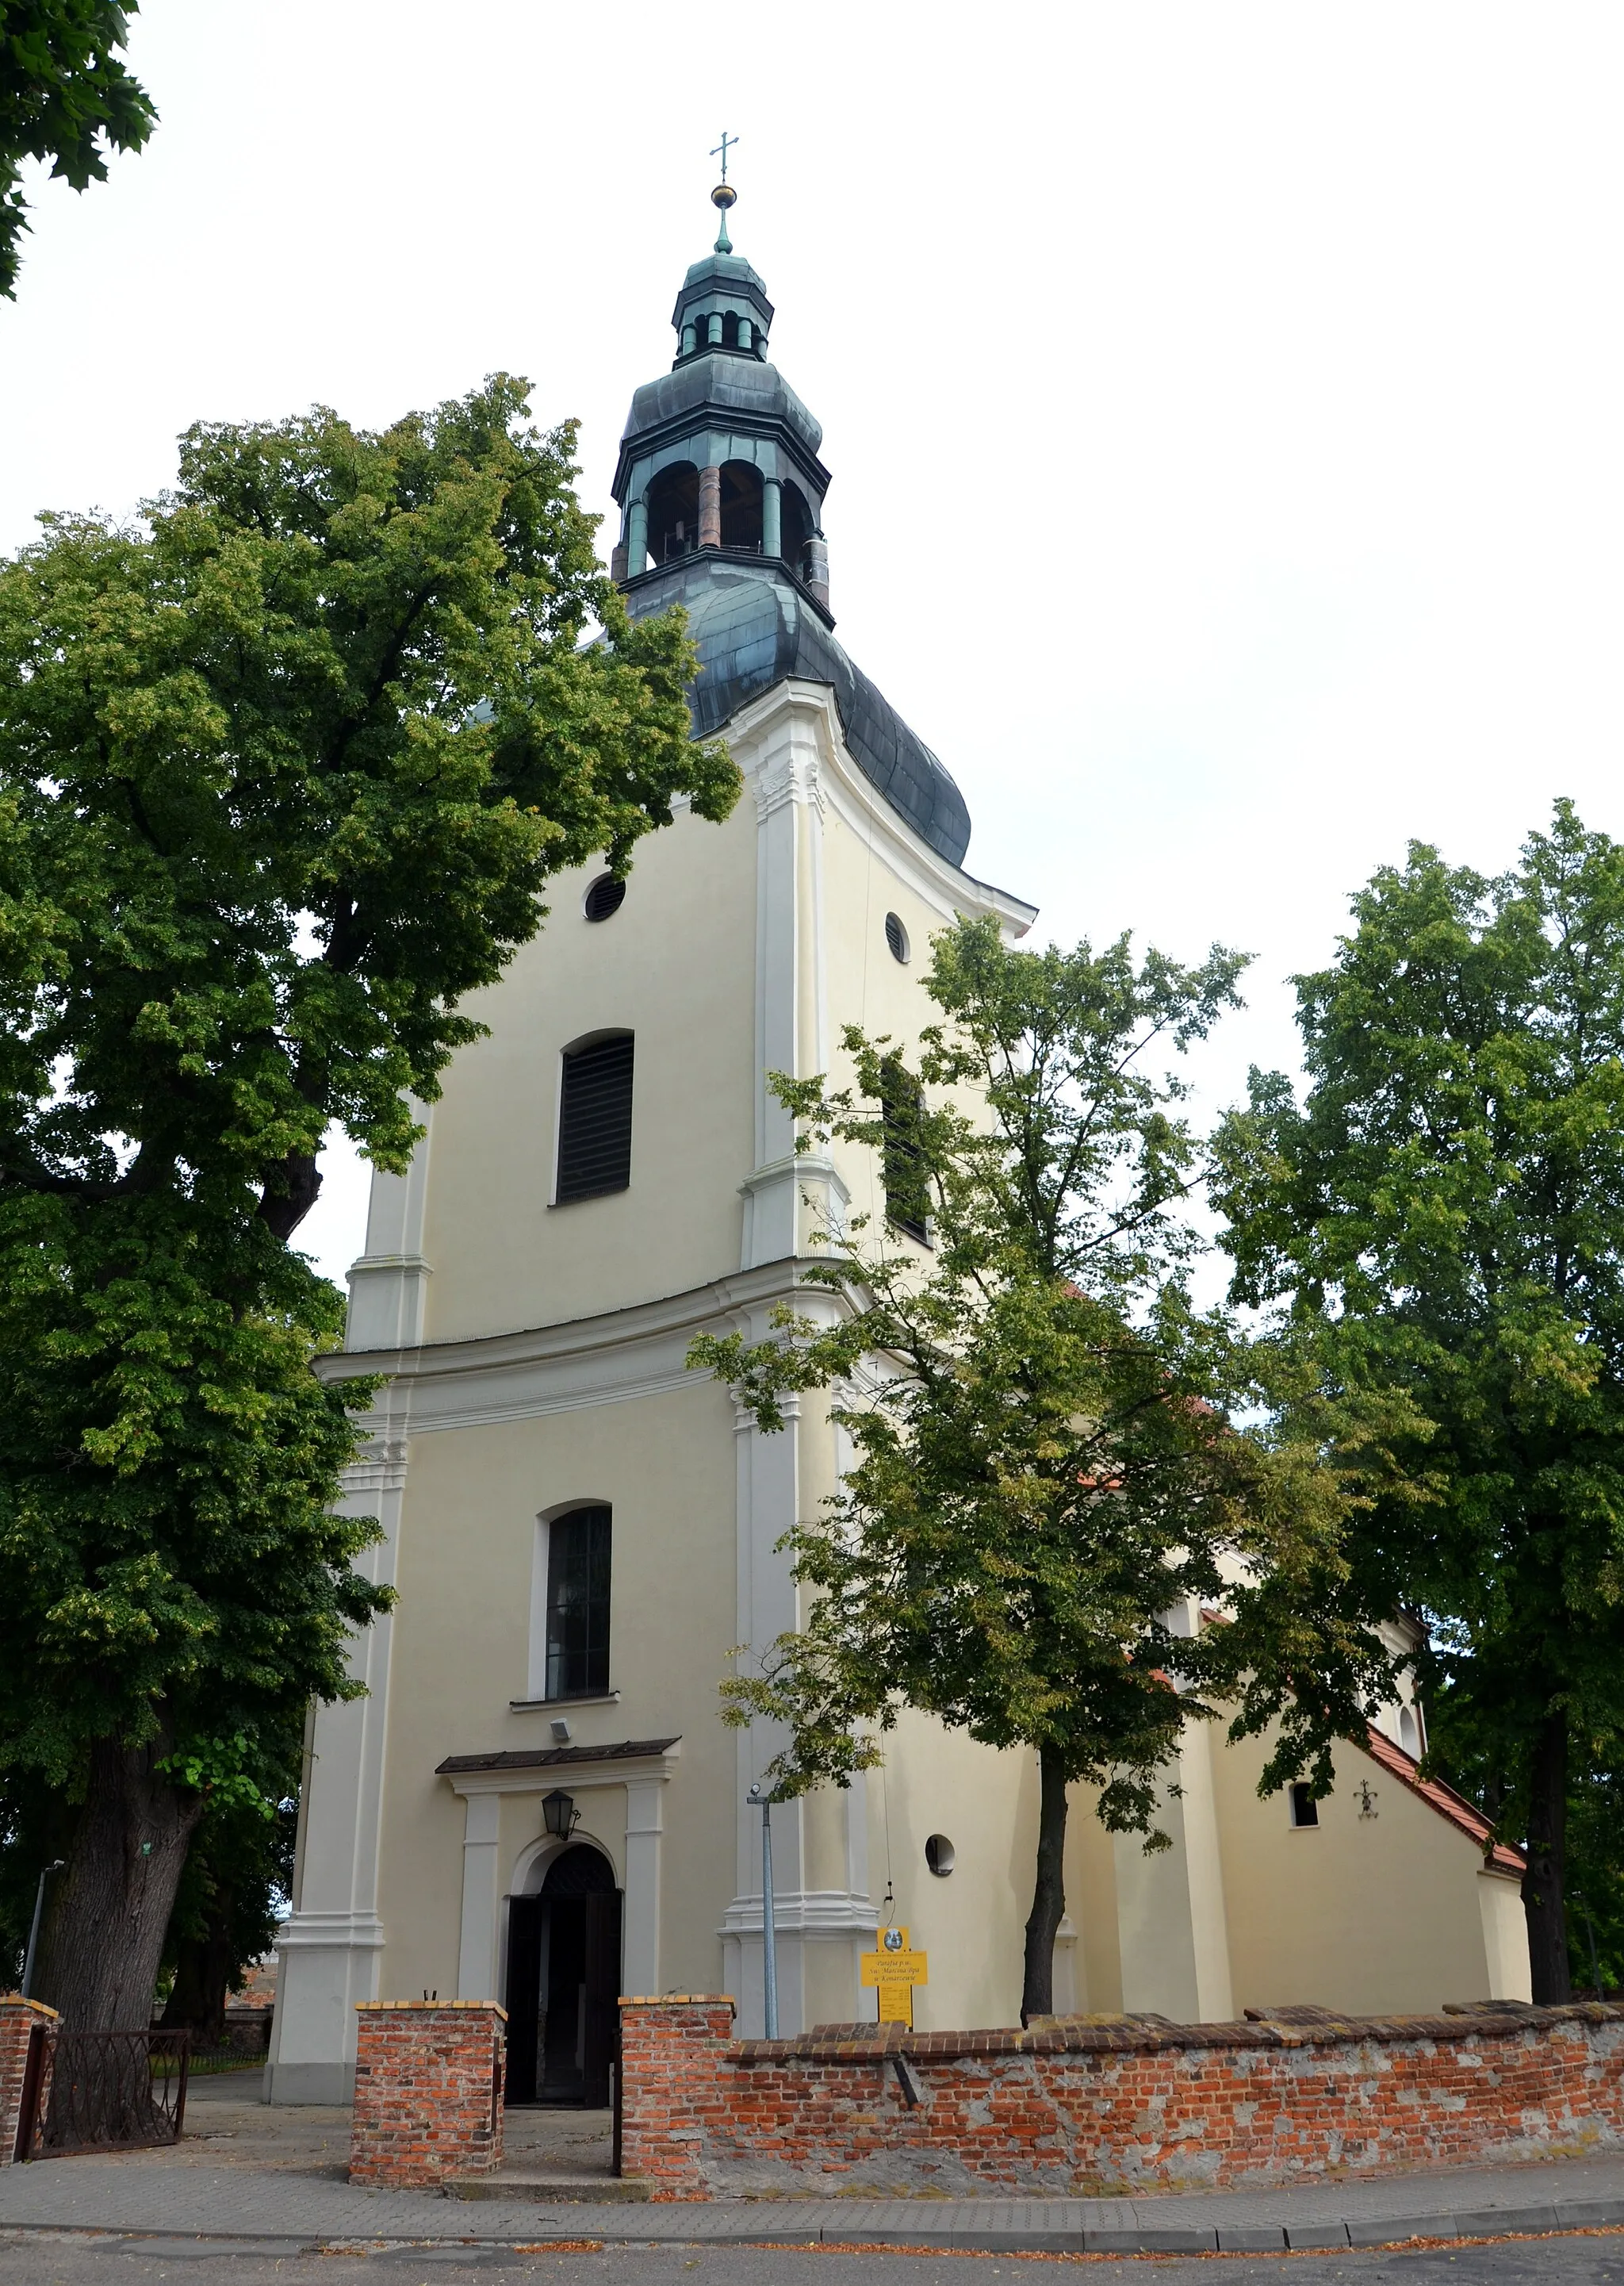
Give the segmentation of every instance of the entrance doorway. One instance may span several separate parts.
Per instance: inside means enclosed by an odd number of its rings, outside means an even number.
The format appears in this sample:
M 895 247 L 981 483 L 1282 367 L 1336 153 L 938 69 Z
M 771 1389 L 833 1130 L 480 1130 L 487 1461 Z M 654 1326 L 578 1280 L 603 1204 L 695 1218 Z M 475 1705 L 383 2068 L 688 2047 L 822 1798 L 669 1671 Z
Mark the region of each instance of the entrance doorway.
M 575 1844 L 551 1861 L 539 1895 L 513 1896 L 509 1911 L 506 2101 L 510 2105 L 564 2104 L 600 2109 L 609 2104 L 621 1959 L 621 1898 L 608 1859 L 589 1844 Z

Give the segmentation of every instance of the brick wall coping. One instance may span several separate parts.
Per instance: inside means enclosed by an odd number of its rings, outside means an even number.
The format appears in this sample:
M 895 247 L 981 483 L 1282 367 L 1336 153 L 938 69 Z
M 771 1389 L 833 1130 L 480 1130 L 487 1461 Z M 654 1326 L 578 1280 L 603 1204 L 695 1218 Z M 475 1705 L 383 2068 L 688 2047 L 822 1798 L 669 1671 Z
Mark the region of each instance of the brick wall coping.
M 1021 2054 L 1148 2053 L 1196 2049 L 1285 2049 L 1349 2043 L 1463 2042 L 1475 2038 L 1511 2038 L 1528 2030 L 1548 2030 L 1565 2021 L 1595 2026 L 1624 2020 L 1622 2004 L 1578 2003 L 1549 2008 L 1522 2007 L 1447 2014 L 1342 2017 L 1315 2011 L 1309 2021 L 1265 2020 L 1177 2025 L 1125 2019 L 1067 2019 L 1028 2030 L 997 2028 L 968 2031 L 915 2032 L 899 2024 L 827 2024 L 790 2039 L 737 2041 L 730 2045 L 727 2060 L 739 2065 L 768 2064 L 796 2059 L 835 2062 L 883 2061 L 898 2054 L 923 2061 Z
M 618 2006 L 725 2006 L 736 2014 L 736 2003 L 733 1996 L 669 1993 L 651 1996 L 621 1996 L 617 2003 Z
M 29 2011 L 44 2019 L 59 2022 L 59 2012 L 47 2005 L 14 1992 L 0 1994 L 0 2006 L 19 2008 Z
M 443 2013 L 458 2010 L 489 2011 L 506 2022 L 507 2012 L 498 2004 L 488 1999 L 442 2001 L 420 1999 L 415 2001 L 392 2000 L 354 2004 L 357 2012 L 416 2012 Z

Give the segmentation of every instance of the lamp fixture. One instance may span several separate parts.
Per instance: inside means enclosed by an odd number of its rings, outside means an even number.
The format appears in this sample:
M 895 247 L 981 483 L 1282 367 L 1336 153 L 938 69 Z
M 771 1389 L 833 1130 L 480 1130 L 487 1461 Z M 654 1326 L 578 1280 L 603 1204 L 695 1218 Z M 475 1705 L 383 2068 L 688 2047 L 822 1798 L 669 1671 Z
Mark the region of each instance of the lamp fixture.
M 580 1814 L 571 1795 L 561 1789 L 555 1789 L 544 1797 L 542 1805 L 545 1829 L 550 1835 L 561 1840 L 568 1839 L 579 1823 Z

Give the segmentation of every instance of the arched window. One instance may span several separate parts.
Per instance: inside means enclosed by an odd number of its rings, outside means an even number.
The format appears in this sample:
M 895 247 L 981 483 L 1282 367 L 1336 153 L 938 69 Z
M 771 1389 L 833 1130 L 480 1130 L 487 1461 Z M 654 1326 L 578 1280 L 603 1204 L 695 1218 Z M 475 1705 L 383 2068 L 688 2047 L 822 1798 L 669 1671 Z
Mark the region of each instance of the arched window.
M 721 545 L 725 548 L 760 551 L 763 539 L 763 480 L 757 469 L 749 462 L 731 461 L 722 465 L 720 485 Z
M 619 1032 L 600 1036 L 565 1051 L 562 1060 L 555 1201 L 560 1205 L 628 1188 L 630 1179 L 633 1073 L 633 1034 Z
M 608 1691 L 612 1511 L 606 1506 L 589 1506 L 556 1517 L 547 1525 L 547 1580 L 545 1617 L 545 1697 L 548 1700 L 604 1695 Z
M 656 565 L 694 550 L 698 544 L 699 473 L 694 462 L 683 461 L 661 469 L 647 486 L 647 546 Z
M 1402 1705 L 1399 1714 L 1399 1741 L 1403 1749 L 1413 1757 L 1419 1760 L 1421 1753 L 1421 1742 L 1419 1730 L 1415 1712 L 1409 1705 Z

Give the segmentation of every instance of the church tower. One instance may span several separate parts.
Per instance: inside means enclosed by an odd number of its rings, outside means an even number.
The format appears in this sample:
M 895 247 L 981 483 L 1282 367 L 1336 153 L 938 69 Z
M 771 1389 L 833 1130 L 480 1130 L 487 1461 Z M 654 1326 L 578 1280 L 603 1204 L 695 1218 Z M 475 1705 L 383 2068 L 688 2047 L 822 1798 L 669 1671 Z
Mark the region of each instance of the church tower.
M 700 1329 L 766 1331 L 773 1307 L 794 1294 L 820 1217 L 885 1206 L 872 1152 L 802 1159 L 768 1074 L 838 1072 L 843 1022 L 913 1040 L 931 1013 L 922 983 L 931 934 L 961 914 L 992 914 L 1018 936 L 1033 910 L 964 871 L 969 816 L 948 773 L 836 641 L 822 516 L 830 482 L 819 425 L 768 358 L 773 309 L 759 274 L 727 242 L 732 186 L 718 186 L 722 233 L 677 295 L 671 369 L 635 391 L 613 479 L 624 521 L 612 566 L 634 615 L 684 603 L 701 664 L 689 699 L 696 736 L 725 736 L 746 787 L 721 827 L 685 814 L 640 843 L 624 890 L 596 863 L 553 880 L 547 923 L 494 989 L 469 1003 L 490 1033 L 454 1059 L 408 1175 L 373 1177 L 365 1254 L 353 1265 L 347 1352 L 327 1370 L 390 1373 L 347 1505 L 383 1529 L 375 1563 L 399 1602 L 356 1646 L 367 1698 L 315 1713 L 271 2074 L 275 2098 L 333 2101 L 349 2083 L 357 2002 L 420 1990 L 503 1998 L 513 2025 L 510 2092 L 600 2093 L 616 1992 L 726 1989 L 757 2031 L 764 2019 L 761 1818 L 749 1796 L 779 1741 L 722 1727 L 717 1692 L 736 1644 L 767 1645 L 798 1618 L 781 1536 L 837 1483 L 836 1437 L 819 1405 L 766 1438 L 684 1356 Z M 780 2022 L 785 2030 L 873 2011 L 858 1979 L 886 1882 L 870 1877 L 886 1807 L 863 1788 L 773 1811 Z M 1018 1913 L 1002 1952 L 1012 1992 L 985 1990 L 985 1942 L 953 1945 L 971 1982 L 936 1996 L 955 2022 L 1009 2014 L 1018 1985 Z M 959 1764 L 985 1762 L 1005 1827 L 1033 1812 L 979 1749 L 935 1741 L 944 1829 Z M 933 1885 L 973 1920 L 999 1915 L 974 1877 Z M 891 1782 L 890 1833 L 912 1813 Z
M 554 879 L 545 927 L 468 1010 L 489 1029 L 451 1062 L 408 1173 L 373 1175 L 365 1250 L 352 1268 L 347 1348 L 324 1372 L 386 1376 L 344 1506 L 380 1527 L 370 1563 L 397 1600 L 354 1647 L 364 1698 L 313 1711 L 266 2092 L 270 2101 L 341 2101 L 353 2083 L 357 2005 L 421 1993 L 500 2000 L 508 2011 L 508 2101 L 604 2102 L 619 1993 L 729 1992 L 746 2034 L 765 2029 L 762 1827 L 750 1792 L 781 1743 L 767 1726 L 725 1730 L 717 1690 L 740 1645 L 758 1655 L 803 1616 L 781 1539 L 837 1487 L 843 1455 L 823 1403 L 808 1398 L 769 1437 L 685 1356 L 702 1329 L 765 1336 L 778 1305 L 836 1306 L 800 1281 L 824 1218 L 887 1211 L 877 1155 L 852 1146 L 802 1157 L 769 1075 L 843 1077 L 843 1025 L 912 1043 L 935 1013 L 922 987 L 931 935 L 963 914 L 1024 935 L 1034 909 L 964 870 L 970 820 L 949 774 L 836 640 L 820 427 L 768 358 L 773 310 L 758 273 L 729 244 L 724 184 L 720 237 L 677 295 L 671 369 L 635 391 L 613 482 L 623 520 L 613 566 L 634 614 L 685 604 L 702 665 L 689 697 L 696 735 L 726 737 L 745 790 L 719 827 L 685 812 L 641 842 L 624 886 L 596 862 Z M 1226 1749 L 1196 1726 L 1167 1807 L 1175 1848 L 1153 1860 L 1104 1833 L 1081 1800 L 1071 1820 L 1056 2004 L 1219 2018 L 1257 1997 L 1414 2008 L 1462 1994 L 1515 1988 L 1516 1869 L 1482 1868 L 1478 1841 L 1394 1789 L 1378 1826 L 1326 1804 L 1311 1842 L 1253 1792 L 1262 1754 Z M 880 1773 L 773 1810 L 780 2030 L 873 2015 L 859 1968 L 890 1896 L 931 1965 L 921 2028 L 1014 2023 L 1038 1817 L 1036 1762 L 904 1714 Z M 1418 1864 L 1445 1904 L 1425 1906 L 1425 1959 L 1397 1927 Z
M 749 698 L 794 677 L 833 690 L 847 745 L 860 769 L 927 846 L 955 867 L 965 858 L 971 824 L 961 795 L 943 767 L 835 641 L 822 508 L 832 479 L 820 459 L 821 427 L 767 359 L 773 306 L 757 271 L 732 250 L 726 223 L 734 193 L 725 184 L 714 193 L 723 220 L 713 253 L 689 268 L 671 316 L 678 345 L 671 372 L 636 390 L 621 443 L 613 489 L 624 522 L 612 567 L 635 616 L 652 615 L 679 602 L 686 609 L 702 667 L 690 698 L 696 736 L 716 734 Z

